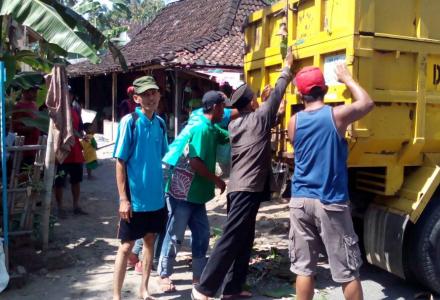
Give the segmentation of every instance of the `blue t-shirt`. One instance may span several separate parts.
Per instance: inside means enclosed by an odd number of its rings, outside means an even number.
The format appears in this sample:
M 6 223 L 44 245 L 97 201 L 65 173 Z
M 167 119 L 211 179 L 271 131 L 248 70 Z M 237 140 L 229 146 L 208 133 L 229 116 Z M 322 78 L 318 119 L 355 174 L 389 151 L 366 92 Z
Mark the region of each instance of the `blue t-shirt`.
M 294 198 L 301 197 L 320 199 L 322 203 L 327 204 L 344 202 L 349 200 L 347 167 L 346 163 L 348 155 L 347 143 L 344 137 L 340 136 L 334 123 L 331 107 L 326 105 L 319 109 L 312 111 L 302 111 L 296 114 L 296 127 L 294 141 L 295 164 L 294 173 L 292 179 L 292 194 Z
M 140 212 L 155 211 L 164 207 L 164 186 L 162 168 L 162 158 L 168 149 L 168 143 L 166 135 L 165 124 L 156 113 L 150 121 L 142 112 L 141 108 L 137 107 L 135 111 L 138 115 L 134 128 L 132 128 L 133 118 L 131 114 L 124 116 L 121 120 L 118 129 L 113 156 L 122 160 L 126 163 L 132 208 L 134 212 Z

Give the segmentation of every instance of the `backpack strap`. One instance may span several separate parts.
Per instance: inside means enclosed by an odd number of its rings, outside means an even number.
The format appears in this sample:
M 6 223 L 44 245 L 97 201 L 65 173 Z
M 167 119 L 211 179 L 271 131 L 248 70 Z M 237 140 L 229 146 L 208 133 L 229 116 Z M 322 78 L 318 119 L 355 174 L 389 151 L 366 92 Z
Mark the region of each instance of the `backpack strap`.
M 139 115 L 135 112 L 137 111 L 135 111 L 131 113 L 132 119 L 132 121 L 130 125 L 130 129 L 132 136 L 133 136 L 136 125 L 136 122 L 139 117 Z
M 160 116 L 156 114 L 156 116 L 159 121 L 160 126 L 164 136 L 166 135 L 167 131 L 166 132 L 166 127 L 164 119 L 160 117 Z
M 130 130 L 132 138 L 131 151 L 133 151 L 134 141 L 134 133 L 136 126 L 136 122 L 139 117 L 135 110 L 134 112 L 131 113 L 132 120 L 130 124 Z M 126 177 L 125 179 L 126 183 L 126 191 L 127 197 L 129 202 L 131 202 L 131 193 L 129 185 L 128 174 L 127 165 L 125 165 Z M 131 157 L 131 154 L 128 156 Z

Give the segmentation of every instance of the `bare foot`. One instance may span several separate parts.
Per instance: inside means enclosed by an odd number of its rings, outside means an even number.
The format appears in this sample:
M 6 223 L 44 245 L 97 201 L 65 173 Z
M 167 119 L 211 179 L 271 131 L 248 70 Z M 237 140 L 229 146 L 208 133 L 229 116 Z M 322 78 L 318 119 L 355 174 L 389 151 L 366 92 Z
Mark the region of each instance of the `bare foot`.
M 163 277 L 165 278 L 159 277 L 158 281 L 160 288 L 160 290 L 164 293 L 168 293 L 175 292 L 176 290 L 176 288 L 172 281 L 169 277 Z
M 139 298 L 143 300 L 153 300 L 156 298 L 151 297 L 149 293 L 145 288 L 141 288 L 140 292 L 139 296 L 140 294 Z

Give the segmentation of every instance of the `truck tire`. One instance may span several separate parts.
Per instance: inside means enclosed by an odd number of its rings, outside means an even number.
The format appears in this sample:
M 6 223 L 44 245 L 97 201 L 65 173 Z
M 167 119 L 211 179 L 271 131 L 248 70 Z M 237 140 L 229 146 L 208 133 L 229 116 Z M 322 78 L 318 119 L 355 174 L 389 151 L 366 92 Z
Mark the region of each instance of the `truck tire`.
M 422 215 L 421 219 L 416 223 L 412 232 L 411 243 L 412 253 L 408 253 L 406 259 L 410 259 L 411 263 L 410 262 L 411 273 L 415 275 L 421 284 L 429 288 L 435 293 L 440 294 L 440 202 L 439 204 L 440 198 L 438 193 L 436 193 L 425 210 L 426 213 Z

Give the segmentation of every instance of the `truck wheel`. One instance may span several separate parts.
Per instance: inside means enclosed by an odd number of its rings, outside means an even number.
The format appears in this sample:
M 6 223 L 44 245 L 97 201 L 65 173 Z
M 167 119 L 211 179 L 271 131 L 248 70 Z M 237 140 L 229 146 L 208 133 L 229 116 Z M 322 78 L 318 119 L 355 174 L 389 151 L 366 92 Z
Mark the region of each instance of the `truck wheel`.
M 413 260 L 412 267 L 412 273 L 415 274 L 419 282 L 424 285 L 433 290 L 435 293 L 440 294 L 440 202 L 439 204 L 440 198 L 438 193 L 436 193 L 425 210 L 426 214 L 422 215 L 421 219 L 417 222 L 412 233 L 412 247 L 415 251 L 408 254 L 407 259 Z

